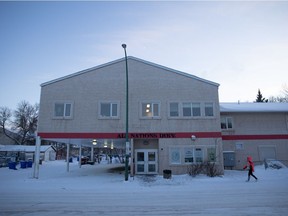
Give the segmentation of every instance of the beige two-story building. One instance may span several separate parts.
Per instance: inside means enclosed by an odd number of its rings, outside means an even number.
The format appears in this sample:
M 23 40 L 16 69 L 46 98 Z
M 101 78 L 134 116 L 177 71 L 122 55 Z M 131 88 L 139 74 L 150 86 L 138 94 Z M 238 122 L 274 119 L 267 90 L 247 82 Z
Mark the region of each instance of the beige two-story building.
M 219 102 L 218 91 L 219 84 L 185 73 L 133 57 L 128 57 L 128 79 L 129 87 L 128 96 L 129 100 L 128 107 L 129 118 L 128 123 L 132 174 L 159 174 L 166 169 L 172 170 L 173 174 L 187 173 L 187 168 L 192 164 L 206 161 L 215 162 L 221 172 L 223 172 L 223 161 Z M 70 144 L 82 146 L 92 146 L 92 141 L 97 140 L 97 146 L 104 145 L 109 148 L 125 148 L 126 104 L 126 70 L 125 57 L 99 66 L 78 72 L 58 79 L 41 84 L 41 92 L 38 133 L 41 139 L 56 140 Z

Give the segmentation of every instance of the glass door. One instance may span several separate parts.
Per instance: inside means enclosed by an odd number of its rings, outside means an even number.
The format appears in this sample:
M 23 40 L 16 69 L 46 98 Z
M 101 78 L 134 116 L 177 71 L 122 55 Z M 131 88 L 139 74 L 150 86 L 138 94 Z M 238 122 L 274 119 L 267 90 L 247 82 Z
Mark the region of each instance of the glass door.
M 157 174 L 158 172 L 158 151 L 154 149 L 139 149 L 135 151 L 135 155 L 136 163 L 135 162 L 136 170 L 136 174 Z

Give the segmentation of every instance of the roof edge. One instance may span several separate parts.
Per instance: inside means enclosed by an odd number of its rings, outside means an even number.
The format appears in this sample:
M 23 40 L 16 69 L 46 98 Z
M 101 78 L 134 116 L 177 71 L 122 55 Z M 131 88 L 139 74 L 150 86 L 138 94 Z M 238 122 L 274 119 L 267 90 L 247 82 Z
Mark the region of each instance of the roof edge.
M 220 113 L 287 113 L 288 111 L 288 103 L 266 103 L 248 102 L 240 103 L 234 102 L 236 103 L 230 102 L 221 102 L 219 103 L 220 107 Z
M 68 75 L 58 78 L 45 82 L 41 84 L 40 83 L 40 87 L 44 87 L 44 86 L 52 84 L 69 78 L 81 75 L 82 74 L 87 73 L 91 71 L 99 69 L 103 67 L 111 65 L 122 61 L 125 60 L 125 57 L 112 61 L 102 64 L 101 64 L 97 66 L 82 70 Z
M 201 81 L 209 84 L 214 85 L 218 87 L 221 85 L 217 83 L 209 80 L 204 79 L 194 75 L 184 72 L 167 67 L 162 65 L 145 60 L 137 58 L 138 57 L 129 56 L 128 58 L 132 59 L 133 60 L 139 61 L 146 64 L 156 67 L 173 72 L 180 75 L 195 79 L 199 81 Z
M 135 57 L 131 56 L 127 56 L 128 61 L 129 59 L 141 62 L 145 64 L 163 69 L 189 78 L 195 79 L 202 82 L 219 87 L 220 85 L 218 83 L 204 79 L 188 73 L 177 70 L 148 61 Z M 68 75 L 45 82 L 41 84 L 40 83 L 40 87 L 43 87 L 54 83 L 80 75 L 86 73 L 114 64 L 118 63 L 125 60 L 125 57 L 119 59 L 102 64 L 101 64 L 97 66 L 82 70 Z

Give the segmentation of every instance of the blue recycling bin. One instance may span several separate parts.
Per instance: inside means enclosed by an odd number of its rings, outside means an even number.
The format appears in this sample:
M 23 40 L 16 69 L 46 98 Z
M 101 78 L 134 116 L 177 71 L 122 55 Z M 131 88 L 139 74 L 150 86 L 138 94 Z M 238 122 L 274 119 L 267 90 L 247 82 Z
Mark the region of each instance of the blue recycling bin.
M 16 162 L 9 162 L 8 165 L 9 169 L 13 169 L 16 170 Z
M 23 169 L 27 167 L 27 162 L 25 161 L 20 161 L 20 168 L 21 168 Z
M 31 168 L 32 167 L 33 161 L 27 161 L 27 168 Z

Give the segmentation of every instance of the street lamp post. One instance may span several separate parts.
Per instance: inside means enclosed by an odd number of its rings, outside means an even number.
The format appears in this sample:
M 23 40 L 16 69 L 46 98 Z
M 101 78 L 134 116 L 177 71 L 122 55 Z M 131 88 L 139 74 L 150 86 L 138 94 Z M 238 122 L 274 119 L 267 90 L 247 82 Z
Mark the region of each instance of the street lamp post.
M 122 44 L 122 46 L 124 49 L 125 54 L 126 70 L 126 136 L 125 134 L 126 140 L 126 144 L 125 161 L 125 181 L 128 181 L 128 169 L 129 151 L 129 141 L 128 124 L 128 103 L 129 99 L 128 94 L 129 93 L 128 88 L 128 65 L 126 49 L 126 44 Z

